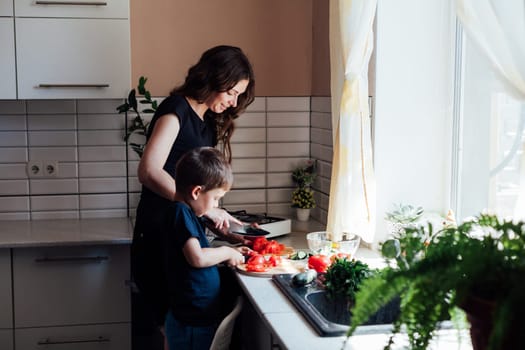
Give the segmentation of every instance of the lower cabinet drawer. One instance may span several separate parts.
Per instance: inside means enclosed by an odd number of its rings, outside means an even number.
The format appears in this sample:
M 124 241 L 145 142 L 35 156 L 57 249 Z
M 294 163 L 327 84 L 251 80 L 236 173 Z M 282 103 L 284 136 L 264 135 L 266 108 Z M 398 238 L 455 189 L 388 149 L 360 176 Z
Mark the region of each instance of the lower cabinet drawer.
M 131 327 L 129 323 L 124 324 L 119 324 L 80 326 L 54 327 L 15 329 L 16 350 L 33 350 L 37 349 L 56 350 L 70 349 L 75 350 L 127 350 L 131 349 Z
M 13 330 L 9 329 L 10 330 L 5 329 L 7 330 L 2 329 L 1 331 L 0 329 L 0 349 L 5 350 L 12 350 L 14 349 L 13 342 Z
M 13 319 L 12 296 L 12 286 L 11 282 L 12 278 L 11 271 L 11 253 L 9 249 L 0 249 L 0 319 L 0 329 L 13 329 Z M 1 346 L 0 349 L 4 349 Z
M 13 249 L 14 328 L 36 327 L 128 322 L 131 320 L 130 289 L 127 283 L 130 275 L 129 266 L 129 247 L 124 245 L 106 246 L 49 247 L 35 248 L 21 248 Z

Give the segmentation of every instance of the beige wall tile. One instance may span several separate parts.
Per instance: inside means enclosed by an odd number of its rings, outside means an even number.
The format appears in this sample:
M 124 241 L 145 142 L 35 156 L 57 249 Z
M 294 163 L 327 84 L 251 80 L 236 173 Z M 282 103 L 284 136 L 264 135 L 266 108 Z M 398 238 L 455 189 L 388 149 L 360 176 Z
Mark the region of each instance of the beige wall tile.
M 304 112 L 270 112 L 267 114 L 268 124 L 269 127 L 282 127 L 299 126 L 303 126 L 310 127 L 310 113 L 306 111 Z
M 30 208 L 29 203 L 29 199 L 26 197 L 0 197 L 0 212 L 29 212 Z
M 267 97 L 267 111 L 278 111 L 276 112 L 283 111 L 310 111 L 310 97 Z
M 30 180 L 30 187 L 31 195 L 50 194 L 48 195 L 57 194 L 67 194 L 78 193 L 78 179 L 37 179 L 35 180 Z
M 15 195 L 29 195 L 29 180 L 0 180 L 0 195 L 6 196 Z
M 79 178 L 79 193 L 105 193 L 122 192 L 126 192 L 126 177 L 117 177 L 115 178 Z
M 265 177 L 266 179 L 264 172 L 259 174 L 235 174 L 234 180 L 233 189 L 250 188 L 265 188 Z
M 26 126 L 26 117 L 23 115 L 0 115 L 0 130 L 3 131 L 11 131 L 16 130 L 25 131 L 27 127 Z
M 78 195 L 65 195 L 61 196 L 31 196 L 31 211 L 65 211 L 78 210 L 79 206 L 78 199 Z
M 0 132 L 0 147 L 23 147 L 27 146 L 27 141 L 26 132 L 24 131 L 2 131 L 4 132 Z
M 79 170 L 79 177 L 85 178 L 86 177 L 122 177 L 126 176 L 126 162 L 82 162 L 78 164 Z
M 296 143 L 274 143 L 268 144 L 268 157 L 310 157 L 310 147 L 309 143 L 305 142 L 298 142 Z
M 52 114 L 48 115 L 40 114 L 36 114 L 34 115 L 30 115 L 27 117 L 28 121 L 28 129 L 33 131 L 38 130 L 76 130 L 76 126 L 77 120 L 75 114 Z
M 267 142 L 310 142 L 310 128 L 306 127 L 295 127 L 291 128 L 285 127 L 280 127 L 278 128 L 268 128 L 267 137 Z
M 72 114 L 76 113 L 76 100 L 27 100 L 27 114 Z
M 0 100 L 0 115 L 24 114 L 26 113 L 26 101 L 22 100 Z

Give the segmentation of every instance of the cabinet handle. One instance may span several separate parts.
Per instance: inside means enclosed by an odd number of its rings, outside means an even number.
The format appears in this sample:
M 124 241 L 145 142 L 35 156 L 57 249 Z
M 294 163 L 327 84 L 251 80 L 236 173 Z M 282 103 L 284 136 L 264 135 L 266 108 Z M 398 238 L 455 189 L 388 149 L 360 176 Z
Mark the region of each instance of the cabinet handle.
M 107 84 L 48 84 L 44 83 L 37 86 L 40 88 L 107 88 L 111 85 Z
M 37 342 L 37 345 L 41 346 L 42 345 L 55 345 L 66 344 L 87 343 L 93 343 L 110 342 L 110 338 L 101 336 L 98 336 L 100 337 L 89 339 L 83 339 L 61 340 L 53 340 L 49 338 L 44 339 Z
M 80 5 L 99 6 L 107 6 L 107 2 L 91 1 L 76 2 L 74 1 L 47 1 L 41 0 L 43 1 L 35 1 L 35 4 L 40 5 Z
M 109 256 L 81 256 L 79 257 L 52 257 L 36 258 L 34 262 L 41 263 L 64 262 L 94 262 L 99 263 L 105 260 L 109 260 Z

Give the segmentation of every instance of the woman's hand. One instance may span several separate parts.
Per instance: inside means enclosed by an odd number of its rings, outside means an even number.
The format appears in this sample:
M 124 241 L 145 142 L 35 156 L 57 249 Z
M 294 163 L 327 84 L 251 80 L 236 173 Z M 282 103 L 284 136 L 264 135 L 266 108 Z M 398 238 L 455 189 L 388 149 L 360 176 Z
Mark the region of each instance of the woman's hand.
M 213 208 L 206 213 L 206 217 L 212 220 L 214 224 L 214 228 L 224 232 L 228 232 L 230 227 L 230 221 L 237 224 L 242 225 L 242 222 L 237 219 L 231 215 L 225 210 L 220 208 Z
M 252 238 L 243 235 L 230 232 L 230 223 L 232 222 L 242 226 L 243 223 L 231 215 L 226 211 L 222 209 L 218 208 L 214 208 L 207 212 L 205 216 L 209 219 L 205 221 L 206 225 L 214 234 L 230 243 L 235 244 L 239 243 L 246 246 L 252 246 Z M 209 223 L 211 219 L 212 223 Z

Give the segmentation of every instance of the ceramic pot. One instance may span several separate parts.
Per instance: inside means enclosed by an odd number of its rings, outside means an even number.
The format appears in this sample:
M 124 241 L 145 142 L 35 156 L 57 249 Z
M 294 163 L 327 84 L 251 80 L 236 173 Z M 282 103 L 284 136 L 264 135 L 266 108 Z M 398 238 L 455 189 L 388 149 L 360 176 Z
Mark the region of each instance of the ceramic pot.
M 486 350 L 488 347 L 489 341 L 493 328 L 493 318 L 497 304 L 493 301 L 473 296 L 469 296 L 464 302 L 459 305 L 466 313 L 467 319 L 471 325 L 470 332 L 473 350 Z M 518 338 L 520 338 L 514 329 L 516 327 L 511 327 L 504 338 L 502 346 L 495 348 L 499 350 L 514 349 L 519 348 L 518 342 Z
M 307 221 L 309 218 L 311 209 L 297 208 L 296 207 L 296 212 L 298 221 Z

